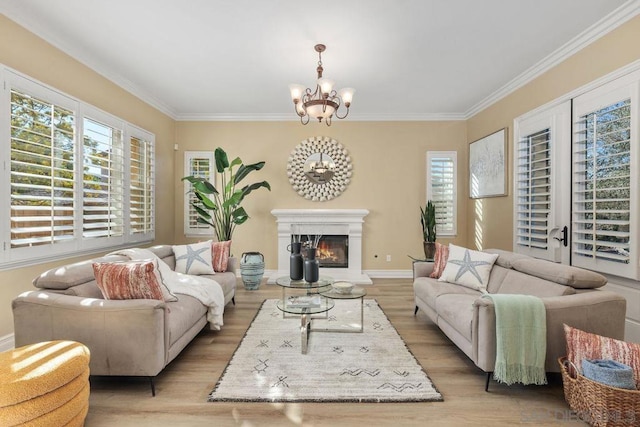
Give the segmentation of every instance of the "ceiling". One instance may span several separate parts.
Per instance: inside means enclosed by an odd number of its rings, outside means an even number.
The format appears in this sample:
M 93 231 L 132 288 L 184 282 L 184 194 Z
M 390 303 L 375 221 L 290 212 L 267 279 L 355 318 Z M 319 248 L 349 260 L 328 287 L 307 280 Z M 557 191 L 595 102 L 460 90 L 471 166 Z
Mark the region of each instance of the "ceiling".
M 101 0 L 0 0 L 0 12 L 177 120 L 296 120 L 288 89 L 290 83 L 314 85 L 317 54 L 312 47 L 319 42 L 328 46 L 322 58 L 326 77 L 334 80 L 337 88 L 348 86 L 356 88 L 350 120 L 406 120 L 465 119 L 500 98 L 592 41 L 639 13 L 638 0 L 327 0 L 318 3 L 287 0 Z

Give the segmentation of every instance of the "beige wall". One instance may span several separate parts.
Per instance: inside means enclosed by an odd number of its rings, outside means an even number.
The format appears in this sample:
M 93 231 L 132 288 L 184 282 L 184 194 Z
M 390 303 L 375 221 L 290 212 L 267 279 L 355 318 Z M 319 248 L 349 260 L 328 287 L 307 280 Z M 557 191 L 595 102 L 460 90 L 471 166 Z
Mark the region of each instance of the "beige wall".
M 492 247 L 506 249 L 512 249 L 513 227 L 513 142 L 513 119 L 533 109 L 551 101 L 640 58 L 640 15 L 595 42 L 518 90 L 471 118 L 467 122 L 468 141 L 472 142 L 501 128 L 507 127 L 509 140 L 508 163 L 509 188 L 508 197 L 489 198 L 478 200 L 470 200 L 467 212 L 467 227 L 470 238 L 469 245 L 484 248 Z
M 4 15 L 0 15 L 0 63 L 12 68 L 79 99 L 128 121 L 155 134 L 157 151 L 157 185 L 160 189 L 172 187 L 174 180 L 173 148 L 175 132 L 175 121 L 161 113 L 80 63 L 8 19 Z M 0 338 L 13 332 L 13 320 L 11 312 L 11 300 L 21 292 L 33 289 L 31 282 L 34 277 L 46 269 L 53 267 L 59 262 L 7 270 L 0 270 Z M 174 194 L 169 191 L 157 191 L 157 226 L 156 231 L 157 241 L 171 241 L 173 234 L 174 212 Z
M 261 189 L 249 195 L 243 205 L 252 219 L 236 229 L 231 250 L 238 256 L 247 251 L 259 251 L 264 254 L 267 269 L 277 269 L 277 235 L 275 219 L 270 213 L 271 209 L 306 208 L 362 208 L 370 210 L 363 229 L 363 268 L 371 270 L 407 270 L 411 268 L 410 255 L 417 257 L 423 256 L 419 206 L 426 203 L 426 150 L 458 150 L 459 182 L 466 182 L 466 124 L 461 121 L 437 122 L 341 122 L 336 120 L 331 127 L 316 123 L 303 126 L 296 122 L 178 122 L 177 127 L 177 139 L 180 149 L 176 153 L 177 176 L 174 187 L 176 192 L 175 225 L 175 242 L 186 241 L 183 231 L 183 209 L 179 202 L 184 191 L 178 177 L 184 176 L 183 165 L 184 151 L 213 150 L 219 146 L 225 149 L 231 159 L 240 156 L 246 164 L 266 160 L 265 168 L 246 177 L 247 183 L 266 180 L 271 184 L 272 192 Z M 292 189 L 286 173 L 287 160 L 292 150 L 303 140 L 314 136 L 325 136 L 333 138 L 345 146 L 351 155 L 353 167 L 352 181 L 343 194 L 329 202 L 314 202 L 306 200 Z M 458 235 L 453 241 L 462 245 L 467 239 L 465 226 L 466 194 L 460 191 L 458 203 L 460 215 Z M 386 255 L 391 255 L 391 262 L 386 262 Z M 440 239 L 443 243 L 451 240 Z

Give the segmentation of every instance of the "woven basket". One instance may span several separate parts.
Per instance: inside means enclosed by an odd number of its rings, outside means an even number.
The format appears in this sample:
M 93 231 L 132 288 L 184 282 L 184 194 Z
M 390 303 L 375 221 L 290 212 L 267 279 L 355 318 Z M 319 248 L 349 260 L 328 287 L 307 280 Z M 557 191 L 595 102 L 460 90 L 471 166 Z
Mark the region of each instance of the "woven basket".
M 571 363 L 566 357 L 558 358 L 563 379 L 564 393 L 566 401 L 579 418 L 594 426 L 626 426 L 631 427 L 640 425 L 640 391 L 615 388 L 591 380 L 578 373 L 574 366 L 575 378 L 571 375 L 568 368 Z

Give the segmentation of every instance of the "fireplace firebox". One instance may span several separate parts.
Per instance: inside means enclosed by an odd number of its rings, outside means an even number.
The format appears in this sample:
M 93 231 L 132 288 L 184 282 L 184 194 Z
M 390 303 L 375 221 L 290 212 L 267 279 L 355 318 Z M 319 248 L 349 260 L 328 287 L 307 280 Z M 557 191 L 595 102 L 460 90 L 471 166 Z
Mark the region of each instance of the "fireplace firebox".
M 349 268 L 349 235 L 322 235 L 319 240 L 316 252 L 316 259 L 318 259 L 320 267 L 331 268 Z M 303 241 L 314 241 L 315 235 L 303 235 L 302 237 Z M 306 250 L 303 250 L 303 257 L 306 258 Z M 309 247 L 303 243 L 303 247 Z

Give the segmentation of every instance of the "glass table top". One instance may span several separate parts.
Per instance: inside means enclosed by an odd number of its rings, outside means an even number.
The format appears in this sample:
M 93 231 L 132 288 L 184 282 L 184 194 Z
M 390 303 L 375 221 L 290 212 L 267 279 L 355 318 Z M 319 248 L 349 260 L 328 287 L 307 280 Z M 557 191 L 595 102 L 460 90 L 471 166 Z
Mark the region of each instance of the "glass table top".
M 285 288 L 300 289 L 313 289 L 324 288 L 329 286 L 335 282 L 333 278 L 326 276 L 320 276 L 317 282 L 310 283 L 303 280 L 291 280 L 289 276 L 281 276 L 276 279 L 276 284 Z

